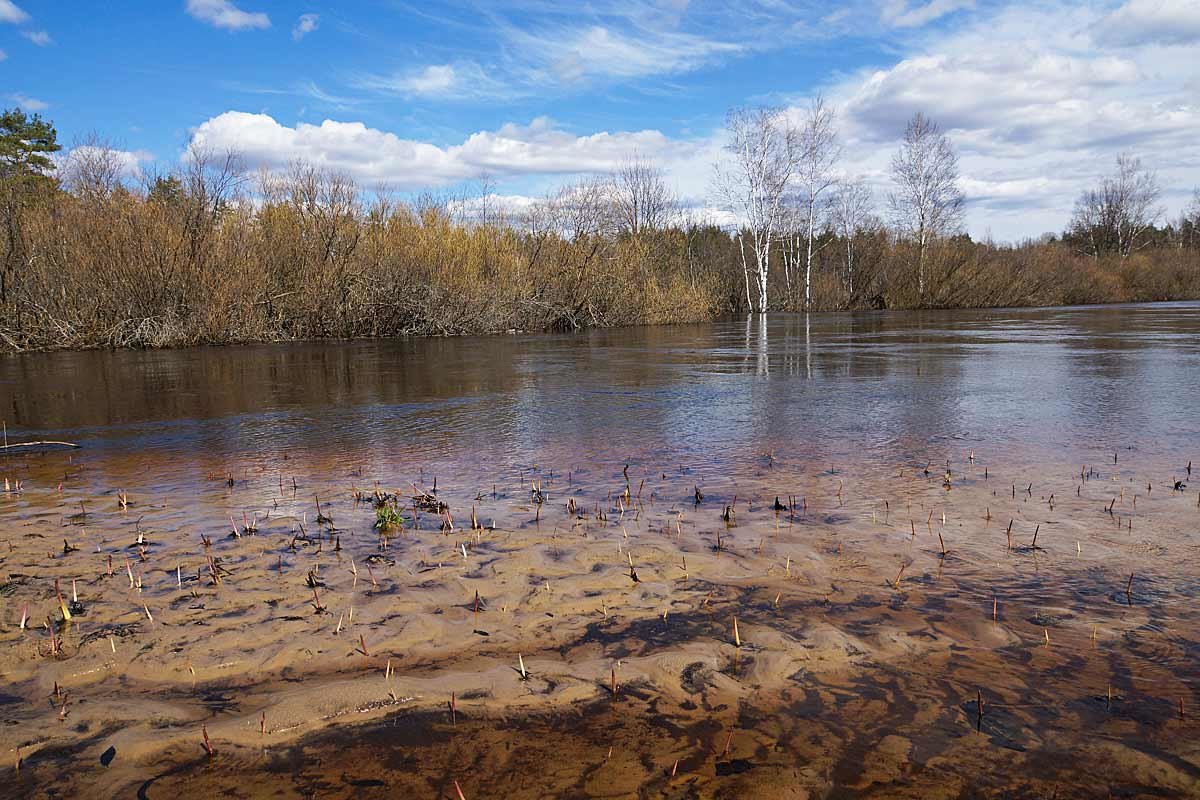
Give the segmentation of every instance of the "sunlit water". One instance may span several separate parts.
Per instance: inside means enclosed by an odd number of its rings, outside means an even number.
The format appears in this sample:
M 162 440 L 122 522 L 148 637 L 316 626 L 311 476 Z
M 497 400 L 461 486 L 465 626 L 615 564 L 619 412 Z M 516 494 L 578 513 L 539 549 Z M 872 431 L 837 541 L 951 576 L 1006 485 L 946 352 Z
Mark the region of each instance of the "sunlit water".
M 1196 599 L 1200 599 L 1200 503 L 1187 466 L 1200 456 L 1200 303 L 1119 307 L 794 316 L 568 335 L 272 345 L 141 352 L 37 354 L 0 359 L 0 410 L 10 442 L 54 438 L 81 448 L 0 456 L 10 489 L 0 496 L 0 672 L 0 744 L 21 763 L 19 795 L 142 790 L 143 795 L 424 796 L 514 796 L 1185 796 L 1200 791 Z M 453 517 L 424 512 L 385 542 L 376 533 L 370 493 L 434 491 Z M 64 625 L 53 583 L 76 580 L 84 611 Z M 219 743 L 212 759 L 200 747 L 200 725 Z M 518 655 L 536 665 L 528 681 L 513 666 Z M 334 530 L 316 522 L 318 499 Z

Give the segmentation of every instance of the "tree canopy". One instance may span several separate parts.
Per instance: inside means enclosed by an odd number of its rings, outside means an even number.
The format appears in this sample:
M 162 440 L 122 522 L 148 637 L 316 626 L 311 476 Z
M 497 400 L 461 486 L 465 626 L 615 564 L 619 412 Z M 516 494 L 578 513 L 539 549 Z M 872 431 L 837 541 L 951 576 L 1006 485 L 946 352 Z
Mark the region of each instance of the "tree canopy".
M 31 117 L 18 107 L 0 112 L 0 178 L 4 179 L 43 176 L 55 169 L 55 164 L 50 155 L 62 149 L 57 142 L 57 133 L 52 123 L 35 113 Z

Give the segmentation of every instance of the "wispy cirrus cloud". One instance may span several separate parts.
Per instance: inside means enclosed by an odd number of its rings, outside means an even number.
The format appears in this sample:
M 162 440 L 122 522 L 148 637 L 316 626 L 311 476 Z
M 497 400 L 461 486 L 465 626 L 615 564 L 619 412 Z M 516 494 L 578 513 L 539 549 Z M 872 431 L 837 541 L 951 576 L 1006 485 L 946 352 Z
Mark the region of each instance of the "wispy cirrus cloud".
M 434 64 L 390 74 L 362 74 L 355 77 L 352 82 L 355 88 L 407 97 L 454 102 L 510 99 L 525 94 L 526 89 L 497 79 L 477 63 L 468 60 L 454 63 Z
M 928 0 L 928 2 L 911 4 L 908 0 L 884 0 L 881 11 L 881 18 L 888 25 L 901 28 L 917 27 L 927 24 L 950 14 L 975 7 L 975 0 Z
M 553 26 L 530 30 L 508 30 L 507 37 L 514 47 L 526 52 L 538 54 L 534 65 L 541 77 L 569 83 L 592 79 L 624 79 L 677 74 L 690 71 L 744 51 L 744 44 L 679 31 L 647 29 L 621 30 L 615 27 L 597 24 L 585 27 Z
M 273 87 L 250 85 L 234 82 L 224 84 L 226 88 L 234 92 L 247 94 L 299 98 L 312 102 L 320 107 L 346 110 L 362 104 L 361 98 L 337 94 L 326 90 L 312 80 L 305 80 L 281 87 Z
M 264 29 L 270 27 L 270 18 L 265 12 L 248 12 L 241 9 L 229 0 L 187 0 L 185 7 L 188 14 L 194 18 L 218 28 L 234 31 L 252 29 Z
M 812 35 L 828 10 L 766 0 L 751 0 L 696 10 L 684 0 L 635 3 L 620 0 L 598 7 L 535 2 L 508 4 L 466 2 L 466 10 L 452 20 L 415 7 L 412 11 L 443 27 L 496 45 L 486 58 L 456 58 L 404 66 L 392 72 L 356 75 L 355 85 L 384 92 L 448 100 L 468 98 L 502 100 L 620 84 L 652 89 L 650 83 L 691 73 L 759 50 L 785 46 L 801 35 Z
M 40 30 L 34 31 L 22 31 L 21 35 L 34 44 L 40 47 L 44 47 L 54 43 L 48 32 Z

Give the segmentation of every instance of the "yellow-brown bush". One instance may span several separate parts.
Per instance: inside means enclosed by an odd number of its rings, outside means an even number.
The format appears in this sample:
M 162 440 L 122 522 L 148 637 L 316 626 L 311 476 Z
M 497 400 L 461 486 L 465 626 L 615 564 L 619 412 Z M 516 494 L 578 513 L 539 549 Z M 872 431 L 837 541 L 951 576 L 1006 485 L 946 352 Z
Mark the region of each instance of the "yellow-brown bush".
M 0 303 L 0 347 L 7 349 L 142 347 L 298 339 L 462 334 L 698 321 L 747 310 L 741 261 L 734 239 L 714 226 L 679 227 L 630 235 L 598 228 L 570 233 L 546 218 L 458 219 L 450 204 L 364 201 L 358 188 L 345 179 L 300 166 L 283 175 L 263 177 L 252 195 L 196 173 L 177 183 L 140 192 L 118 186 L 108 192 L 67 192 L 53 186 L 36 197 L 2 204 L 8 236 L 0 244 L 6 287 Z M 878 230 L 857 236 L 853 293 L 844 264 L 845 242 L 827 236 L 814 269 L 813 309 L 1048 305 L 1200 298 L 1200 260 L 1197 249 L 1159 247 L 1123 259 L 1086 257 L 1057 242 L 998 248 L 960 237 L 935 244 L 927 256 L 928 292 L 917 296 L 913 249 Z M 802 311 L 802 287 L 786 292 L 781 266 L 772 263 L 771 310 Z

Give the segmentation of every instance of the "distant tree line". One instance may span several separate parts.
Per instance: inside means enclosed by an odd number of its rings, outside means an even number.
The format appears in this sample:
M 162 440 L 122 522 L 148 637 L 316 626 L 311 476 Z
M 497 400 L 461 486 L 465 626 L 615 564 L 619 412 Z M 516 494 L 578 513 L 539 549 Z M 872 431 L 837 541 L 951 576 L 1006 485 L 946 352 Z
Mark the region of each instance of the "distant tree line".
M 658 167 L 635 156 L 611 174 L 579 180 L 520 210 L 500 206 L 487 186 L 471 195 L 425 195 L 409 200 L 366 191 L 347 176 L 298 162 L 284 171 L 250 173 L 236 154 L 191 149 L 172 172 L 131 176 L 121 153 L 94 138 L 72 148 L 64 159 L 52 123 L 14 108 L 0 116 L 0 349 L 139 347 L 299 339 L 463 334 L 696 321 L 745 312 L 1070 304 L 1200 298 L 1200 192 L 1179 220 L 1164 222 L 1157 178 L 1134 157 L 1119 157 L 1114 172 L 1081 194 L 1066 232 L 1013 246 L 973 241 L 964 233 L 956 151 L 935 123 L 920 113 L 909 122 L 891 165 L 892 188 L 879 202 L 863 178 L 843 175 L 834 113 L 819 97 L 801 115 L 766 107 L 735 109 L 728 115 L 728 156 L 713 169 L 712 198 L 725 212 L 721 225 L 683 209 Z

